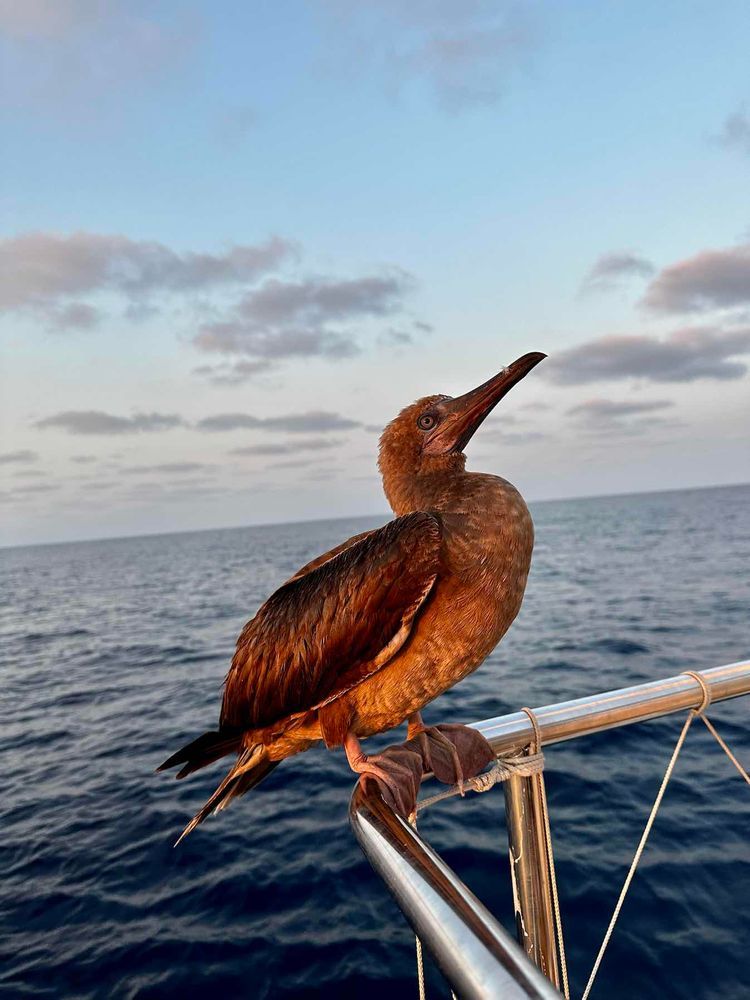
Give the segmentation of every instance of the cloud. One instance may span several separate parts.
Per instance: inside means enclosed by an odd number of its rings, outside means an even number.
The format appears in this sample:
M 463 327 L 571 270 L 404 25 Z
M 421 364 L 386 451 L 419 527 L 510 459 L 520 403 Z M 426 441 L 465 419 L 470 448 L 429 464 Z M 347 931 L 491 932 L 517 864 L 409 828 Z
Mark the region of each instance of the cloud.
M 83 331 L 95 328 L 99 323 L 101 316 L 99 310 L 84 302 L 72 302 L 58 309 L 50 309 L 48 313 L 51 324 L 58 329 L 67 330 L 79 330 Z
M 29 495 L 53 492 L 59 490 L 59 484 L 53 484 L 45 482 L 32 484 L 16 487 L 10 492 L 15 495 Z
M 627 416 L 643 414 L 665 409 L 674 405 L 671 400 L 631 401 L 620 401 L 602 398 L 593 398 L 585 401 L 569 409 L 567 414 L 600 420 L 612 420 Z
M 495 446 L 499 445 L 520 446 L 532 443 L 549 437 L 542 432 L 530 430 L 528 431 L 517 431 L 506 432 L 500 429 L 496 429 L 478 439 L 477 443 L 479 447 L 486 451 L 488 449 L 495 451 Z
M 750 156 L 750 116 L 744 108 L 731 114 L 724 120 L 721 130 L 715 138 L 722 145 L 728 148 L 733 149 Z
M 119 292 L 136 305 L 151 292 L 190 292 L 251 281 L 274 269 L 295 253 L 294 244 L 279 237 L 273 237 L 261 244 L 234 246 L 219 254 L 189 251 L 181 253 L 157 241 L 134 241 L 125 236 L 79 232 L 68 235 L 45 232 L 32 232 L 0 240 L 0 310 L 34 307 L 51 310 L 51 316 L 81 326 L 81 320 L 90 324 L 94 318 L 92 307 L 80 302 L 66 303 L 67 297 L 113 291 Z
M 308 466 L 314 463 L 317 459 L 301 457 L 273 463 L 268 467 L 273 469 L 298 468 Z
M 187 66 L 201 36 L 198 18 L 188 9 L 149 11 L 147 6 L 114 0 L 4 0 L 0 5 L 0 29 L 6 38 L 3 50 L 5 104 L 67 114 L 67 123 L 75 122 L 77 113 L 88 118 L 102 111 L 107 100 L 122 102 Z
M 353 321 L 390 315 L 402 308 L 404 297 L 414 282 L 405 272 L 394 270 L 388 273 L 353 279 L 314 278 L 301 281 L 289 281 L 276 278 L 268 280 L 242 297 L 226 319 L 203 324 L 193 342 L 202 351 L 246 356 L 268 362 L 293 357 L 323 356 L 341 358 L 358 353 L 360 347 L 345 325 Z
M 407 4 L 393 0 L 376 0 L 365 5 L 328 0 L 323 9 L 331 14 L 331 29 L 338 34 L 344 32 L 345 40 L 337 39 L 336 52 L 346 52 L 351 60 L 349 71 L 367 68 L 383 78 L 391 91 L 412 83 L 425 83 L 442 109 L 455 113 L 471 107 L 496 104 L 505 91 L 509 77 L 525 61 L 532 45 L 533 34 L 528 11 L 520 5 L 502 0 L 471 0 L 463 3 L 414 0 Z
M 414 334 L 397 328 L 390 327 L 378 336 L 378 343 L 382 346 L 390 346 L 401 347 L 411 345 L 414 341 Z
M 540 370 L 543 377 L 559 384 L 579 384 L 636 377 L 662 383 L 689 382 L 702 378 L 729 380 L 743 377 L 748 365 L 731 359 L 750 352 L 750 327 L 722 330 L 709 327 L 691 327 L 677 330 L 664 339 L 645 335 L 603 337 L 561 352 L 551 357 Z
M 648 287 L 642 301 L 645 308 L 664 313 L 683 313 L 750 305 L 750 243 L 723 250 L 704 251 L 661 270 Z
M 232 246 L 220 253 L 179 251 L 158 241 L 137 241 L 119 234 L 30 232 L 0 239 L 0 313 L 25 311 L 41 317 L 55 330 L 86 331 L 103 324 L 105 303 L 112 314 L 131 323 L 152 319 L 167 305 L 178 311 L 182 323 L 192 324 L 192 343 L 199 351 L 225 356 L 215 363 L 197 366 L 195 373 L 219 385 L 239 385 L 279 367 L 287 359 L 317 357 L 339 359 L 354 356 L 363 349 L 354 329 L 367 331 L 367 323 L 399 314 L 414 283 L 412 276 L 395 267 L 355 278 L 270 276 L 298 259 L 298 248 L 292 241 L 275 236 L 261 243 Z M 411 336 L 391 327 L 390 341 L 404 342 Z M 413 319 L 415 330 L 425 325 Z
M 37 421 L 32 425 L 38 429 L 59 428 L 76 435 L 115 435 L 163 431 L 184 425 L 182 418 L 174 414 L 148 413 L 137 413 L 130 417 L 123 417 L 96 410 L 78 411 L 71 410 L 58 413 Z
M 657 427 L 680 426 L 678 421 L 653 415 L 675 405 L 672 401 L 663 399 L 651 400 L 615 400 L 604 398 L 593 398 L 585 401 L 569 409 L 567 413 L 575 418 L 578 425 L 584 430 L 595 433 L 635 435 L 645 433 Z
M 236 150 L 241 146 L 244 139 L 255 129 L 258 119 L 258 115 L 252 107 L 246 105 L 225 110 L 218 115 L 216 122 L 216 134 L 221 144 L 227 149 Z
M 153 465 L 143 465 L 127 466 L 118 471 L 127 474 L 140 474 L 163 473 L 183 475 L 206 470 L 212 467 L 205 464 L 196 462 L 173 462 Z
M 83 488 L 84 494 L 92 491 L 96 492 L 111 489 L 120 485 L 118 481 L 114 480 L 96 480 L 98 481 L 86 482 Z
M 40 456 L 34 451 L 25 449 L 10 452 L 0 453 L 0 465 L 11 464 L 25 464 L 37 462 Z
M 276 417 L 260 418 L 249 414 L 239 413 L 229 413 L 219 414 L 199 420 L 196 425 L 197 430 L 209 432 L 219 432 L 243 429 L 258 429 L 296 433 L 326 432 L 352 429 L 361 426 L 358 422 L 329 411 L 310 411 L 305 413 L 284 415 Z
M 218 385 L 236 386 L 244 384 L 260 375 L 265 374 L 277 366 L 272 360 L 262 359 L 264 360 L 243 360 L 232 362 L 225 362 L 215 365 L 201 365 L 193 368 L 193 374 L 201 376 Z
M 604 253 L 596 260 L 584 278 L 581 287 L 581 293 L 612 290 L 617 285 L 621 279 L 650 277 L 655 271 L 654 265 L 648 260 L 629 251 Z
M 15 478 L 46 478 L 47 473 L 38 469 L 30 468 L 24 468 L 19 470 L 14 473 Z
M 328 438 L 311 438 L 299 441 L 291 442 L 265 443 L 255 444 L 231 449 L 228 454 L 242 456 L 252 456 L 256 455 L 271 456 L 289 454 L 297 454 L 301 452 L 330 450 L 341 446 L 342 441 Z

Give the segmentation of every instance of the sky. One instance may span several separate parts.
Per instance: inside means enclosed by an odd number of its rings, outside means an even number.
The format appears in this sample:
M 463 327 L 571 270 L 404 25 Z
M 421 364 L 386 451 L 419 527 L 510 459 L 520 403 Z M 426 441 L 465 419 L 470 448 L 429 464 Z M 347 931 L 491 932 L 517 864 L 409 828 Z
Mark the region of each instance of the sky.
M 549 357 L 502 402 L 468 447 L 469 467 L 510 478 L 529 500 L 734 483 L 750 480 L 750 18 L 746 2 L 509 2 L 478 0 L 307 0 L 222 4 L 104 0 L 0 0 L 2 152 L 0 191 L 0 544 L 19 544 L 386 512 L 375 462 L 379 431 L 404 406 L 427 393 L 461 394 L 529 350 Z

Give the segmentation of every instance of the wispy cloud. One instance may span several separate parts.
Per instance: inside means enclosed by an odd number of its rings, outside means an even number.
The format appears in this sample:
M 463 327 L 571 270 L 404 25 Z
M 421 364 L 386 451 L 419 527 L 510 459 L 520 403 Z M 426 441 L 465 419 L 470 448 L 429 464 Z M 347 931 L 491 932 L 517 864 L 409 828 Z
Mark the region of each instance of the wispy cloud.
M 228 454 L 240 456 L 272 456 L 290 454 L 296 454 L 304 452 L 332 450 L 340 446 L 343 442 L 339 439 L 319 438 L 311 438 L 299 441 L 287 442 L 260 443 L 231 449 Z
M 61 330 L 76 330 L 83 331 L 93 329 L 98 326 L 101 319 L 101 311 L 85 302 L 72 302 L 60 307 L 50 307 L 46 313 L 52 326 Z
M 68 235 L 46 232 L 33 232 L 0 240 L 0 309 L 39 307 L 55 309 L 52 315 L 80 322 L 82 317 L 92 318 L 80 302 L 66 304 L 67 297 L 109 291 L 119 292 L 135 305 L 152 292 L 192 292 L 254 280 L 277 267 L 297 251 L 293 243 L 276 236 L 261 244 L 234 246 L 219 254 L 189 251 L 181 253 L 157 241 L 134 241 L 125 236 L 79 232 Z
M 403 306 L 403 299 L 414 283 L 405 272 L 393 270 L 389 273 L 353 279 L 314 278 L 303 281 L 288 281 L 273 277 L 243 296 L 236 304 L 227 318 L 202 325 L 193 343 L 202 351 L 246 356 L 265 363 L 292 357 L 321 356 L 338 358 L 350 356 L 359 352 L 358 340 L 348 331 L 348 324 L 355 320 L 383 317 L 399 311 Z
M 216 385 L 237 386 L 244 384 L 260 375 L 265 374 L 275 367 L 274 362 L 267 359 L 260 359 L 252 361 L 242 360 L 231 362 L 224 362 L 214 365 L 209 364 L 197 366 L 193 369 L 193 374 L 200 375 Z
M 338 35 L 345 34 L 345 44 L 337 43 L 336 53 L 347 52 L 351 59 L 348 71 L 366 69 L 382 78 L 390 91 L 414 83 L 426 83 L 440 106 L 448 112 L 459 112 L 472 107 L 495 104 L 504 94 L 510 77 L 525 62 L 532 47 L 535 34 L 528 10 L 506 0 L 468 0 L 462 3 L 415 0 L 406 4 L 391 0 L 378 0 L 365 4 L 353 4 L 336 0 L 330 0 L 322 7 L 332 15 L 331 30 Z
M 584 278 L 580 290 L 583 294 L 608 291 L 616 287 L 624 280 L 634 278 L 649 278 L 655 271 L 655 267 L 650 261 L 643 257 L 629 251 L 620 251 L 603 254 L 596 260 Z
M 636 377 L 655 382 L 688 382 L 700 379 L 730 380 L 742 377 L 747 371 L 747 364 L 732 359 L 750 353 L 750 327 L 725 330 L 708 327 L 692 327 L 677 330 L 664 339 L 646 335 L 603 337 L 560 352 L 551 357 L 540 370 L 542 376 L 560 384 L 579 384 Z
M 645 308 L 664 313 L 685 313 L 750 305 L 750 243 L 722 250 L 704 251 L 669 266 L 660 271 L 648 287 L 642 301 Z
M 186 461 L 188 462 L 177 462 L 163 463 L 151 465 L 137 465 L 124 467 L 117 471 L 127 474 L 133 474 L 137 475 L 146 474 L 172 474 L 185 475 L 207 470 L 212 467 L 203 463 Z
M 209 432 L 219 432 L 243 429 L 256 429 L 297 433 L 326 432 L 352 429 L 360 426 L 359 422 L 352 420 L 334 412 L 322 411 L 310 411 L 305 413 L 293 414 L 263 418 L 243 413 L 224 413 L 204 418 L 196 423 L 197 430 Z
M 310 434 L 349 430 L 360 427 L 361 423 L 334 412 L 319 410 L 268 417 L 259 417 L 251 414 L 238 412 L 221 413 L 203 418 L 192 424 L 179 415 L 159 412 L 139 413 L 126 417 L 98 410 L 72 411 L 59 412 L 35 421 L 32 426 L 39 430 L 60 429 L 76 435 L 104 436 L 162 432 L 176 428 L 194 428 L 200 431 L 214 433 L 239 430 L 253 430 L 299 434 Z M 36 461 L 36 453 L 29 451 L 19 451 L 0 456 L 0 462 L 13 462 Z M 157 468 L 163 471 L 193 471 L 194 463 L 167 463 Z M 311 438 L 295 447 L 324 447 L 321 439 Z M 72 460 L 80 464 L 85 464 L 96 460 L 94 456 L 74 456 Z M 138 466 L 139 471 L 152 467 Z
M 256 127 L 258 120 L 258 115 L 254 108 L 247 105 L 226 109 L 217 116 L 215 132 L 220 143 L 228 149 L 233 150 L 238 149 L 246 138 Z
M 40 456 L 34 451 L 25 449 L 15 451 L 7 452 L 0 454 L 0 465 L 11 464 L 25 464 L 37 462 Z
M 318 357 L 337 360 L 359 354 L 365 337 L 379 343 L 403 342 L 412 336 L 400 329 L 389 336 L 367 325 L 402 314 L 415 280 L 396 266 L 358 277 L 286 277 L 285 272 L 301 258 L 298 246 L 290 240 L 275 235 L 262 243 L 235 245 L 222 252 L 180 251 L 158 241 L 136 241 L 120 234 L 32 232 L 0 239 L 0 312 L 25 312 L 43 320 L 51 330 L 81 332 L 104 326 L 115 308 L 118 322 L 136 323 L 151 319 L 167 308 L 177 311 L 183 332 L 201 353 L 219 355 L 219 360 L 197 366 L 195 373 L 218 385 L 240 385 L 292 359 Z M 416 330 L 426 325 L 407 317 Z
M 47 473 L 37 468 L 33 468 L 23 467 L 14 472 L 14 478 L 46 478 Z
M 584 431 L 595 434 L 642 435 L 657 428 L 662 429 L 671 426 L 680 426 L 678 421 L 661 417 L 661 412 L 674 406 L 673 402 L 665 399 L 649 400 L 615 400 L 603 398 L 593 398 L 578 404 L 567 411 L 574 419 L 577 427 Z
M 155 84 L 186 66 L 200 38 L 197 19 L 190 9 L 150 11 L 148 7 L 117 0 L 27 0 L 19 3 L 6 0 L 0 4 L 0 28 L 4 35 L 4 98 L 6 104 L 66 114 L 68 121 L 100 112 L 106 100 L 122 102 L 133 92 Z
M 158 432 L 168 430 L 185 425 L 183 419 L 176 414 L 150 413 L 137 413 L 130 417 L 123 417 L 96 410 L 78 411 L 70 410 L 60 412 L 34 422 L 33 426 L 38 429 L 61 429 L 76 435 L 120 435 L 147 432 Z
M 744 107 L 726 117 L 718 134 L 715 138 L 721 145 L 750 156 L 750 115 Z
M 640 415 L 669 408 L 675 404 L 671 401 L 663 399 L 657 400 L 615 400 L 603 398 L 595 398 L 587 400 L 568 409 L 568 414 L 588 419 L 605 420 L 611 420 L 634 415 Z

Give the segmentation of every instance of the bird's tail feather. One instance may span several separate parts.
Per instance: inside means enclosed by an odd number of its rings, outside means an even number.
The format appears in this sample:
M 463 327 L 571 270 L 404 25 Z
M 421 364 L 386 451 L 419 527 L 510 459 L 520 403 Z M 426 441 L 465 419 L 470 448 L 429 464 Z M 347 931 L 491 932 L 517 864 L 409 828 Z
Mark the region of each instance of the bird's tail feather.
M 219 731 L 208 731 L 174 753 L 158 767 L 156 771 L 161 771 L 171 768 L 180 764 L 184 765 L 176 776 L 179 780 L 198 770 L 233 752 L 238 752 L 242 742 L 242 735 L 235 732 Z
M 236 763 L 209 799 L 188 824 L 176 842 L 175 846 L 202 822 L 208 815 L 225 809 L 233 799 L 242 795 L 260 783 L 280 762 L 269 759 L 265 745 L 257 744 L 240 752 Z

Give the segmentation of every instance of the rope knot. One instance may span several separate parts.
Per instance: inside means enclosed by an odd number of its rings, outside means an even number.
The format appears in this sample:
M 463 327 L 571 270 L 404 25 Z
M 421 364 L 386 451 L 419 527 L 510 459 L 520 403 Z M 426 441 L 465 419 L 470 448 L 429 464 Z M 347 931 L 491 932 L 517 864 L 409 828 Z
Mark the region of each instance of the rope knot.
M 696 671 L 688 671 L 682 672 L 687 676 L 691 677 L 699 683 L 702 693 L 702 700 L 701 704 L 697 709 L 693 709 L 695 716 L 702 716 L 710 705 L 712 700 L 710 688 L 702 674 Z

